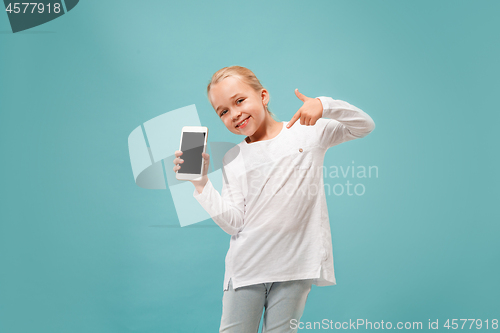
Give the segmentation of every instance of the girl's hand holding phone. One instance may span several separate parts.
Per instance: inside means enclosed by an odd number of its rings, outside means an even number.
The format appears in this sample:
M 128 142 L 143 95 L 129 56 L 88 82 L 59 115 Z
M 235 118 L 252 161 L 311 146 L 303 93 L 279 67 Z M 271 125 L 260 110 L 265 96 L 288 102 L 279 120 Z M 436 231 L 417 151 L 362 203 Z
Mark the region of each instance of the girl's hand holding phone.
M 205 153 L 202 153 L 203 161 L 203 167 L 201 180 L 189 180 L 196 188 L 199 193 L 202 193 L 202 191 L 204 187 L 208 181 L 208 168 L 210 159 L 209 158 L 209 154 Z M 176 164 L 181 164 L 185 161 L 179 156 L 181 156 L 183 152 L 178 150 L 175 153 L 176 158 L 173 160 L 174 166 L 173 170 L 176 172 L 181 168 L 181 166 Z
M 300 124 L 310 126 L 314 125 L 318 119 L 322 117 L 323 113 L 323 107 L 322 103 L 319 99 L 315 98 L 311 98 L 304 95 L 297 90 L 299 89 L 295 89 L 295 94 L 300 100 L 304 102 L 303 106 L 298 110 L 287 125 L 287 128 L 290 128 L 300 117 Z

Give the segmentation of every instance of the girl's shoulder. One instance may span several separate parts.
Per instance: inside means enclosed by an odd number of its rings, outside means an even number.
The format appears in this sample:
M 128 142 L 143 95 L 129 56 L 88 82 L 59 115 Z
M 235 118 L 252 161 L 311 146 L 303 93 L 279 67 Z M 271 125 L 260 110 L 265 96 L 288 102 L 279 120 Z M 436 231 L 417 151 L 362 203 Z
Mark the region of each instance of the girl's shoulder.
M 321 138 L 324 134 L 325 130 L 328 123 L 331 119 L 319 118 L 314 125 L 303 125 L 298 121 L 294 123 L 290 129 L 284 129 L 291 132 L 289 132 L 289 136 L 284 138 L 284 144 L 287 145 L 312 146 L 320 145 Z

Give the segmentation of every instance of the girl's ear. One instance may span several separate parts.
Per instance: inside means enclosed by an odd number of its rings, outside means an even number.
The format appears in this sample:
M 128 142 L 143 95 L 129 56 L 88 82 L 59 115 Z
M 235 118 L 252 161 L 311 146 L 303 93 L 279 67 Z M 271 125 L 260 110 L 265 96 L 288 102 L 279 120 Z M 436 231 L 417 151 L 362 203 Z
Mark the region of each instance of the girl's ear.
M 269 94 L 268 92 L 264 87 L 261 92 L 261 94 L 262 100 L 265 105 L 267 105 L 269 101 Z

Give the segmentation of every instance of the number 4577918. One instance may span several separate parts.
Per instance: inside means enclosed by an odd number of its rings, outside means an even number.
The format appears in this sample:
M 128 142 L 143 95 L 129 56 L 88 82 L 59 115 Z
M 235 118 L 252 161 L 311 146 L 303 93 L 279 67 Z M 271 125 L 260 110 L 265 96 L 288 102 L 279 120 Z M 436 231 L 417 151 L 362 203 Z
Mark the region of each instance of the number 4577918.
M 9 3 L 7 7 L 6 6 L 6 11 L 10 13 L 37 13 L 44 13 L 46 9 L 48 13 L 51 13 L 51 8 L 54 13 L 59 13 L 61 10 L 61 3 L 54 3 L 52 7 L 50 3 L 46 4 L 42 3 Z M 37 11 L 35 12 L 35 8 Z
M 443 326 L 449 329 L 472 329 L 474 324 L 476 329 L 482 329 L 484 324 L 486 329 L 492 328 L 493 329 L 498 329 L 499 325 L 498 324 L 498 319 L 493 319 L 490 323 L 487 319 L 483 321 L 484 320 L 478 319 L 448 319 Z M 467 322 L 471 322 L 470 323 L 469 327 L 465 326 Z M 461 326 L 459 325 L 461 322 Z

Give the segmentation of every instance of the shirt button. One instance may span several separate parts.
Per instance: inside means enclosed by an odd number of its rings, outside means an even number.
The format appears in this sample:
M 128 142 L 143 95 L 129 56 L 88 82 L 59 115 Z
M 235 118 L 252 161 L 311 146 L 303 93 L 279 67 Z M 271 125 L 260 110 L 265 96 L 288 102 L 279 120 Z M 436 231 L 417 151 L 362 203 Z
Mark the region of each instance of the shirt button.
M 303 149 L 301 148 L 299 148 L 299 152 L 303 152 Z

